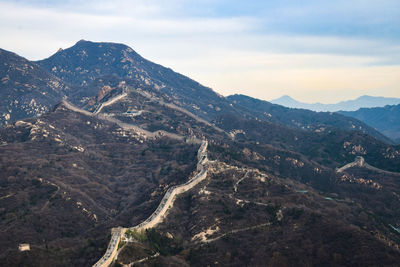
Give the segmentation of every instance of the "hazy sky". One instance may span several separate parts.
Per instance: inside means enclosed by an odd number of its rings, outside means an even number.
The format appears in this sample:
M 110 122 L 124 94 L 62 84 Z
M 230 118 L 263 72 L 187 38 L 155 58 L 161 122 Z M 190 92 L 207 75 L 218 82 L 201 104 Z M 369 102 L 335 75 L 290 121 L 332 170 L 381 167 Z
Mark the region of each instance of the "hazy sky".
M 400 0 L 359 0 L 271 1 L 199 0 L 195 1 L 173 0 L 113 0 L 66 0 L 8 1 L 0 0 L 0 48 L 10 50 L 32 60 L 48 57 L 60 48 L 67 48 L 81 39 L 125 43 L 147 59 L 171 68 L 194 79 L 224 95 L 241 93 L 267 100 L 286 94 L 303 101 L 331 103 L 360 96 L 365 94 L 400 97 Z

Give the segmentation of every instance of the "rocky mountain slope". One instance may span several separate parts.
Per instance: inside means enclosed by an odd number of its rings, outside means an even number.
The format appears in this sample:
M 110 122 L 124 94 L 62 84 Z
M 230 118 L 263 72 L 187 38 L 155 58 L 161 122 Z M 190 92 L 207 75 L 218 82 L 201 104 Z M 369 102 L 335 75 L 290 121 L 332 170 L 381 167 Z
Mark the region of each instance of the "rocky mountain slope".
M 221 96 L 217 94 L 209 88 L 203 86 L 191 79 L 173 71 L 173 70 L 154 63 L 145 59 L 138 54 L 131 48 L 123 44 L 109 43 L 98 43 L 82 40 L 72 47 L 58 52 L 52 56 L 44 60 L 38 61 L 37 64 L 63 80 L 72 84 L 83 86 L 89 90 L 94 82 L 101 80 L 105 77 L 113 76 L 127 80 L 135 80 L 138 86 L 149 86 L 169 96 L 171 102 L 175 103 L 200 116 L 209 119 L 213 118 L 217 113 L 223 109 L 229 109 L 229 103 Z
M 68 92 L 69 88 L 58 78 L 44 70 L 36 64 L 25 59 L 11 52 L 0 49 L 0 92 L 1 96 L 0 105 L 0 127 L 8 123 L 24 118 L 38 116 L 48 111 L 50 107 L 58 103 L 64 95 Z
M 378 139 L 387 143 L 393 143 L 393 141 L 358 119 L 350 118 L 346 116 L 340 116 L 339 114 L 330 112 L 316 112 L 304 109 L 293 109 L 274 104 L 247 96 L 243 95 L 233 95 L 227 97 L 236 108 L 240 108 L 257 119 L 264 121 L 282 124 L 291 128 L 295 128 L 315 132 L 326 132 L 334 128 L 349 131 L 354 131 L 354 130 L 368 134 Z
M 3 144 L 0 148 L 1 214 L 0 228 L 3 236 L 0 242 L 2 266 L 26 265 L 31 266 L 59 266 L 74 265 L 87 266 L 99 258 L 99 249 L 104 248 L 109 228 L 115 225 L 128 225 L 138 223 L 151 213 L 169 186 L 182 182 L 195 168 L 195 160 L 198 144 L 160 136 L 150 136 L 139 131 L 127 130 L 110 121 L 76 112 L 61 104 L 52 112 L 35 119 L 20 121 L 1 130 L 0 139 Z M 16 243 L 30 243 L 32 251 L 29 257 L 16 251 Z
M 229 114 L 250 118 L 258 118 L 280 123 L 287 126 L 294 126 L 314 130 L 324 126 L 331 126 L 346 130 L 357 130 L 366 132 L 386 142 L 392 142 L 371 128 L 359 121 L 339 116 L 335 114 L 317 114 L 302 110 L 290 110 L 276 105 L 271 110 L 270 103 L 248 98 L 244 96 L 233 96 L 226 99 L 220 96 L 210 89 L 201 85 L 194 81 L 167 68 L 149 61 L 143 58 L 130 48 L 122 44 L 106 43 L 95 43 L 82 40 L 72 47 L 58 52 L 47 59 L 36 62 L 42 67 L 66 82 L 85 87 L 81 92 L 86 92 L 86 96 L 92 96 L 101 90 L 115 93 L 118 88 L 117 81 L 134 81 L 134 86 L 138 88 L 143 87 L 155 88 L 163 97 L 168 102 L 184 108 L 189 111 L 207 120 L 215 120 L 218 116 Z M 85 95 L 78 93 L 80 103 L 83 99 Z M 110 80 L 114 80 L 113 85 L 109 85 Z M 238 105 L 231 105 L 234 100 Z M 72 97 L 73 102 L 79 103 Z M 274 118 L 269 117 L 273 112 Z
M 373 127 L 399 144 L 400 142 L 400 105 L 396 105 L 390 106 L 375 108 L 362 108 L 356 111 L 349 112 L 343 111 L 339 111 L 339 113 L 349 117 L 355 118 Z
M 313 131 L 326 127 L 333 127 L 345 130 L 353 130 L 362 131 L 388 143 L 392 141 L 366 125 L 356 120 L 334 114 L 319 114 L 301 110 L 291 110 L 262 101 L 238 95 L 225 98 L 217 94 L 209 88 L 203 86 L 193 80 L 162 66 L 149 61 L 143 58 L 129 47 L 122 44 L 108 43 L 97 43 L 81 40 L 72 47 L 64 50 L 59 50 L 55 55 L 35 63 L 41 67 L 42 72 L 48 71 L 48 76 L 55 76 L 71 89 L 64 91 L 62 96 L 68 96 L 69 100 L 79 106 L 84 106 L 87 110 L 95 109 L 97 105 L 122 92 L 126 83 L 135 88 L 152 88 L 164 102 L 180 107 L 208 121 L 215 121 L 219 116 L 229 114 L 244 118 L 259 119 L 275 122 L 291 127 L 295 127 Z M 60 95 L 52 98 L 52 104 L 60 100 Z M 50 104 L 44 107 L 49 109 Z
M 400 221 L 399 205 L 400 187 L 397 174 L 354 167 L 338 173 L 336 169 L 362 155 L 371 166 L 393 172 L 400 172 L 400 147 L 392 145 L 370 128 L 357 120 L 337 114 L 293 110 L 242 96 L 224 98 L 184 76 L 146 60 L 124 45 L 82 41 L 34 65 L 69 88 L 62 91 L 57 97 L 68 97 L 39 117 L 13 121 L 0 129 L 0 233 L 0 266 L 91 266 L 104 255 L 110 238 L 110 229 L 114 227 L 132 227 L 142 222 L 152 214 L 169 188 L 185 183 L 196 174 L 197 151 L 202 140 L 208 140 L 207 176 L 198 185 L 177 197 L 161 223 L 146 231 L 129 231 L 119 245 L 120 249 L 116 265 L 133 263 L 145 266 L 260 266 L 305 266 L 316 265 L 339 266 L 395 266 L 400 259 Z M 30 243 L 31 251 L 18 251 L 19 243 Z
M 209 178 L 198 190 L 187 194 L 178 200 L 166 222 L 159 227 L 160 232 L 170 234 L 176 240 L 180 240 L 183 248 L 178 252 L 166 252 L 157 259 L 151 259 L 149 265 L 155 265 L 174 257 L 191 266 L 219 265 L 226 266 L 241 266 L 245 264 L 253 266 L 374 266 L 377 257 L 384 261 L 383 265 L 394 265 L 398 255 L 398 234 L 391 227 L 389 211 L 394 212 L 393 206 L 380 213 L 381 205 L 374 207 L 367 202 L 373 199 L 385 198 L 385 193 L 392 193 L 394 177 L 388 181 L 387 187 L 377 188 L 373 187 L 375 181 L 385 181 L 389 177 L 382 179 L 365 173 L 352 176 L 353 184 L 347 177 L 340 179 L 324 178 L 331 183 L 330 191 L 321 191 L 291 179 L 279 178 L 268 171 L 263 172 L 247 167 L 238 168 L 229 164 L 220 163 L 211 165 Z M 298 163 L 285 166 L 292 169 L 303 169 L 307 164 L 301 167 Z M 365 182 L 363 174 L 373 179 L 368 186 Z M 392 199 L 390 205 L 397 205 L 398 200 Z M 379 195 L 371 198 L 371 193 Z

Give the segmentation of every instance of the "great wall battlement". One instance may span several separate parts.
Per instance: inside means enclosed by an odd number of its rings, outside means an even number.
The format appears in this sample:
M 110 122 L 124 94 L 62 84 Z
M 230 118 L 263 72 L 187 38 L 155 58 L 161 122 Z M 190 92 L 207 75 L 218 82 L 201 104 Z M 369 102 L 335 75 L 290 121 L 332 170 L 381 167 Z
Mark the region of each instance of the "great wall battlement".
M 337 173 L 341 173 L 350 168 L 354 167 L 358 167 L 367 169 L 383 174 L 391 175 L 400 176 L 400 173 L 392 172 L 383 170 L 375 167 L 368 164 L 362 156 L 357 156 L 354 161 L 345 165 L 340 168 L 337 168 L 336 171 Z
M 119 242 L 127 230 L 145 230 L 153 227 L 162 222 L 167 214 L 169 208 L 173 206 L 174 201 L 177 195 L 181 194 L 191 189 L 207 177 L 207 170 L 206 165 L 208 161 L 207 154 L 207 150 L 208 142 L 203 140 L 197 154 L 198 163 L 197 166 L 198 173 L 188 181 L 182 185 L 174 186 L 168 189 L 157 208 L 145 221 L 134 227 L 126 228 L 118 227 L 111 230 L 112 234 L 111 239 L 106 252 L 100 260 L 93 265 L 93 267 L 107 267 L 111 265 L 117 255 Z

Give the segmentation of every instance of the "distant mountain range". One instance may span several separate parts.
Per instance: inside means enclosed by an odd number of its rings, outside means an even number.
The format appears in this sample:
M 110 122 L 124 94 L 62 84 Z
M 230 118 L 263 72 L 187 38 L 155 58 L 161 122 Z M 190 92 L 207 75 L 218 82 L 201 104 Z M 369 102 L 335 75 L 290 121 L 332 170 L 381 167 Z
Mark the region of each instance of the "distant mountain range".
M 347 131 L 352 131 L 356 130 L 373 136 L 378 139 L 391 144 L 391 141 L 378 132 L 361 121 L 347 116 L 340 116 L 340 114 L 331 112 L 316 112 L 305 109 L 292 109 L 265 101 L 238 94 L 229 96 L 226 98 L 231 101 L 233 106 L 237 108 L 240 108 L 252 116 L 260 120 L 284 125 L 287 127 L 315 132 L 329 132 L 333 127 Z
M 400 143 L 400 105 L 388 105 L 384 107 L 368 108 L 362 108 L 356 111 L 339 111 L 339 113 L 347 116 L 352 117 L 364 122 L 382 133 L 393 140 L 397 143 Z
M 400 104 L 400 98 L 377 97 L 365 95 L 353 100 L 342 101 L 338 103 L 334 104 L 312 103 L 306 103 L 298 101 L 287 95 L 285 95 L 277 99 L 270 101 L 272 103 L 281 105 L 292 108 L 298 108 L 307 109 L 320 112 L 321 111 L 328 111 L 333 112 L 341 110 L 344 111 L 355 111 L 361 108 L 383 107 L 387 105 L 395 105 Z

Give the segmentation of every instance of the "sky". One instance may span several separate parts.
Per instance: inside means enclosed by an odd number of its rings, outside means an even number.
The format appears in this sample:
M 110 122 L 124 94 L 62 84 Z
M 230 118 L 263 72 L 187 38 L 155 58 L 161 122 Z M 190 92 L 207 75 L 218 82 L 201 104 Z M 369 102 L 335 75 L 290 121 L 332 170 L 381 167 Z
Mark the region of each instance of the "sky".
M 60 48 L 68 48 L 80 40 L 100 41 L 124 43 L 146 58 L 192 78 L 223 95 L 239 93 L 266 100 L 274 99 L 284 95 L 289 95 L 300 101 L 311 102 L 333 103 L 366 95 L 400 97 L 400 0 L 297 0 L 264 1 L 208 0 L 62 0 L 24 0 L 18 1 L 0 0 L 0 47 L 32 60 L 42 59 L 50 56 Z

